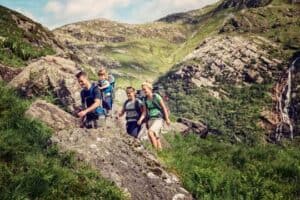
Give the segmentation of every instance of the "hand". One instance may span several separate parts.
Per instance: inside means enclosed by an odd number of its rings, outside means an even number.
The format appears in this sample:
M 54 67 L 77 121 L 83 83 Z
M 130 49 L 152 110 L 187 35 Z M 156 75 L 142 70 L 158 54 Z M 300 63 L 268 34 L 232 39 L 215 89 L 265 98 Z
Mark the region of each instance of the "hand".
M 166 123 L 169 127 L 171 123 L 170 119 L 166 119 Z
M 86 116 L 87 114 L 88 113 L 84 110 L 80 112 L 79 111 L 78 115 L 81 119 L 82 118 Z

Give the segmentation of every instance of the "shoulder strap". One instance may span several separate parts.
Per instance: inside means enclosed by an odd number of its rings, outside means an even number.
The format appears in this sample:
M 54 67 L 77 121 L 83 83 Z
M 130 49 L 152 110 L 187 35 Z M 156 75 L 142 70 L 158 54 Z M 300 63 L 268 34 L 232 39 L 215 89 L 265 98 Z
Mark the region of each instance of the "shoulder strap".
M 162 110 L 160 103 L 158 100 L 158 98 L 159 94 L 155 93 L 154 92 L 153 99 L 153 104 L 157 109 Z
M 136 99 L 135 102 L 135 110 L 139 113 L 141 113 L 140 105 L 139 100 L 140 99 Z
M 96 84 L 92 83 L 91 88 L 90 86 L 89 92 L 90 96 L 95 96 L 93 95 L 94 89 L 98 86 Z
M 128 103 L 130 100 L 126 100 L 124 104 L 123 105 L 123 109 L 126 110 L 126 107 Z

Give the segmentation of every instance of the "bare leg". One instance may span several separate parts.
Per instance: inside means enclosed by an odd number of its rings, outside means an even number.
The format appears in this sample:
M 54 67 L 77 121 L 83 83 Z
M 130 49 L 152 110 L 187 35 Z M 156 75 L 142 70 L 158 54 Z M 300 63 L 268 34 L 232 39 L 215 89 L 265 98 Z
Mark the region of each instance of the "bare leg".
M 158 147 L 157 140 L 154 133 L 153 132 L 149 130 L 148 133 L 148 135 L 152 144 L 155 149 L 159 148 Z
M 156 138 L 157 145 L 157 149 L 160 150 L 162 150 L 162 146 L 160 138 Z

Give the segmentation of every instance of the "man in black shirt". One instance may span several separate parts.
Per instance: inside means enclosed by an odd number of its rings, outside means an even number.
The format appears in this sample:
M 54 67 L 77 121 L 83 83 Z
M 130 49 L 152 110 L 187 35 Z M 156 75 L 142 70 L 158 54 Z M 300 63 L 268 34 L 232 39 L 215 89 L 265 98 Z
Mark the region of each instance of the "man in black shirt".
M 82 106 L 83 110 L 78 113 L 78 115 L 81 119 L 82 124 L 81 127 L 92 128 L 97 128 L 98 126 L 97 122 L 99 118 L 99 116 L 104 115 L 105 115 L 105 111 L 101 106 L 102 97 L 101 99 L 101 93 L 97 85 L 98 84 L 91 84 L 89 80 L 86 73 L 81 71 L 76 76 L 78 80 L 78 82 L 82 88 L 81 94 L 81 98 Z

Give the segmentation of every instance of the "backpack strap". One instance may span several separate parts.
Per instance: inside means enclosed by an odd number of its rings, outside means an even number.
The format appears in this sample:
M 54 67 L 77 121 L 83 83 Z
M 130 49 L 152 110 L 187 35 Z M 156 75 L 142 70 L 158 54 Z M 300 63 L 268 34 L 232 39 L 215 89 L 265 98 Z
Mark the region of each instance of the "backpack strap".
M 159 94 L 155 93 L 154 92 L 153 99 L 153 105 L 162 112 L 162 108 L 159 101 L 158 100 L 158 96 L 161 96 Z

